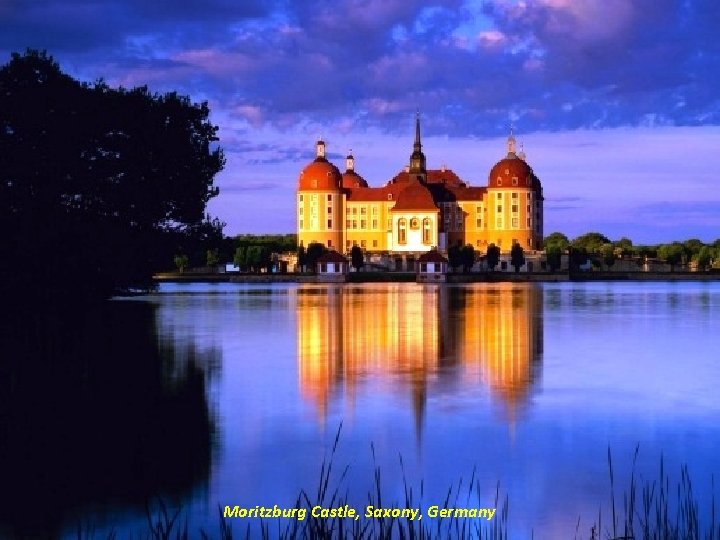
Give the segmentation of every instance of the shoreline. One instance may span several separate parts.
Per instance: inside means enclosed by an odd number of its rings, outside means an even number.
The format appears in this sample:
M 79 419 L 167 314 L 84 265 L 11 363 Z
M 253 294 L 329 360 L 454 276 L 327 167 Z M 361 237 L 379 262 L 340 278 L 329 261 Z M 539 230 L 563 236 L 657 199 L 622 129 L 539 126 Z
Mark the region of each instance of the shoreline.
M 509 272 L 467 273 L 447 273 L 446 283 L 452 284 L 467 283 L 532 282 L 643 281 L 665 282 L 686 281 L 720 281 L 720 272 L 609 272 L 587 272 L 570 274 L 566 272 L 546 273 L 513 273 Z M 415 272 L 352 272 L 346 275 L 346 279 L 310 274 L 289 273 L 283 274 L 251 274 L 162 272 L 154 275 L 152 280 L 156 283 L 334 283 L 416 282 L 417 278 Z

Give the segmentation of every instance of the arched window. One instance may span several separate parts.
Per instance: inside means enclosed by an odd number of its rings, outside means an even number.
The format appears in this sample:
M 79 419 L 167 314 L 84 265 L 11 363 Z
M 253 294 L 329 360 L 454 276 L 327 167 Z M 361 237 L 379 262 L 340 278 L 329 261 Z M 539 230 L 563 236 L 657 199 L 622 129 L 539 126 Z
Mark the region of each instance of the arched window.
M 398 221 L 398 244 L 407 244 L 407 220 L 403 218 Z
M 431 223 L 430 218 L 425 218 L 423 221 L 423 244 L 428 245 L 432 244 Z

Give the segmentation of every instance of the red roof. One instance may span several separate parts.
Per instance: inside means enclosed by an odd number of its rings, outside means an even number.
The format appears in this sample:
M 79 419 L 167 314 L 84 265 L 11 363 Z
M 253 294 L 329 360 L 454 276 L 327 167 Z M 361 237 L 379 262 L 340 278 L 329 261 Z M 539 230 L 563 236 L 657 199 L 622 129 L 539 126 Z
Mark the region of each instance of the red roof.
M 422 254 L 418 259 L 418 263 L 448 263 L 448 260 L 436 250 L 434 249 Z
M 426 211 L 438 211 L 432 195 L 429 189 L 419 182 L 415 180 L 408 183 L 407 187 L 400 192 L 397 202 L 391 210 L 394 211 L 419 210 Z
M 300 175 L 298 185 L 298 190 L 334 190 L 339 189 L 342 182 L 341 174 L 338 169 L 324 158 L 317 158 L 304 168 Z
M 540 182 L 527 162 L 513 154 L 508 154 L 508 156 L 495 164 L 489 173 L 488 182 L 488 187 L 498 188 L 515 187 L 528 187 L 532 189 L 539 190 L 540 186 Z
M 347 170 L 342 176 L 342 188 L 356 188 L 363 187 L 367 189 L 368 185 L 364 178 L 357 174 L 355 171 Z
M 347 263 L 348 261 L 344 256 L 333 250 L 331 250 L 326 252 L 318 258 L 317 263 Z

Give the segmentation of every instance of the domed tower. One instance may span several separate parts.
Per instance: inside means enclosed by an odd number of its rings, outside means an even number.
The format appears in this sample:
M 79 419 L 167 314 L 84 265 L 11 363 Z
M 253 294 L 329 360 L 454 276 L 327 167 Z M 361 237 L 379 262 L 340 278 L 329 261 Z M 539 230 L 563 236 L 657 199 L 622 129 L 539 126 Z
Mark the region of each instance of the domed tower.
M 342 177 L 338 168 L 326 159 L 324 140 L 319 140 L 316 144 L 316 158 L 304 168 L 299 177 L 297 195 L 298 244 L 306 247 L 313 242 L 321 243 L 327 247 L 338 251 L 342 250 L 343 219 L 342 182 Z
M 543 200 L 541 183 L 526 160 L 524 150 L 520 155 L 516 154 L 516 141 L 512 131 L 507 142 L 507 155 L 493 166 L 489 174 L 486 205 L 487 211 L 487 241 L 500 247 L 502 252 L 509 252 L 515 242 L 519 243 L 525 251 L 534 251 L 542 249 L 543 227 Z
M 355 162 L 351 151 L 346 158 L 346 170 L 342 175 L 342 187 L 345 189 L 351 189 L 361 187 L 368 187 L 366 180 L 355 171 Z

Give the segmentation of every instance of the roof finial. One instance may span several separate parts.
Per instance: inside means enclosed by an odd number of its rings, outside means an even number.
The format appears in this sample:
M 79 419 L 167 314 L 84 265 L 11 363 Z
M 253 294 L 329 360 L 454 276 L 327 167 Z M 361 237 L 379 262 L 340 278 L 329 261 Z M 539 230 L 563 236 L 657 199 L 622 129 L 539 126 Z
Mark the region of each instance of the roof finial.
M 346 167 L 347 171 L 354 171 L 354 158 L 352 154 L 352 149 L 349 149 L 349 152 L 347 157 L 346 158 Z
M 508 157 L 513 157 L 511 156 L 515 154 L 516 148 L 516 140 L 514 136 L 514 128 L 511 122 L 510 127 L 510 134 L 507 141 L 508 151 Z
M 526 161 L 526 155 L 524 149 L 524 143 L 521 143 L 520 146 L 520 151 L 518 155 L 518 157 L 524 161 Z

